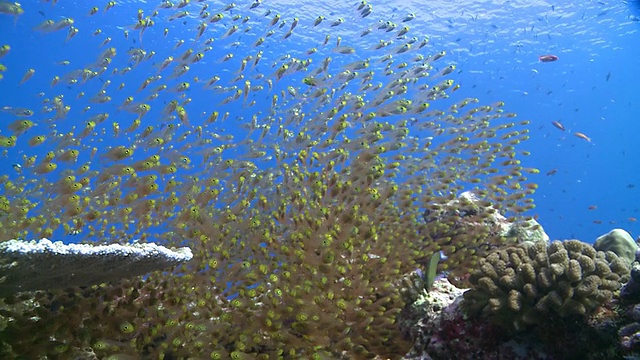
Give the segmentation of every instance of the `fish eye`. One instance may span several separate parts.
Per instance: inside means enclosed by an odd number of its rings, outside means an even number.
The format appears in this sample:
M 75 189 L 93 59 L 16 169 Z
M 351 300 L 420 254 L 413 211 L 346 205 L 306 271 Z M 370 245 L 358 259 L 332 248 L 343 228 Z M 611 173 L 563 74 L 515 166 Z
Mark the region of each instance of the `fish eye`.
M 99 341 L 95 343 L 93 345 L 96 349 L 103 350 L 107 348 L 107 344 L 103 341 Z
M 132 333 L 134 329 L 130 322 L 126 321 L 120 325 L 120 331 L 127 334 Z

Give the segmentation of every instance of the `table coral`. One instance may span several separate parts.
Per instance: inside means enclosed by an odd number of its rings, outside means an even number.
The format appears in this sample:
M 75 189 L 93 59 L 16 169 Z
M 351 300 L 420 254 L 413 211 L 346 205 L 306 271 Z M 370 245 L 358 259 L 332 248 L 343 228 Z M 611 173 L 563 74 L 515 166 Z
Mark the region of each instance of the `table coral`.
M 193 256 L 189 248 L 171 249 L 152 243 L 119 245 L 65 244 L 61 242 L 52 242 L 46 238 L 38 241 L 25 241 L 11 240 L 0 243 L 0 272 L 2 276 L 0 283 L 0 297 L 5 297 L 22 291 L 43 290 L 77 286 L 87 286 L 139 275 L 171 267 L 190 260 Z

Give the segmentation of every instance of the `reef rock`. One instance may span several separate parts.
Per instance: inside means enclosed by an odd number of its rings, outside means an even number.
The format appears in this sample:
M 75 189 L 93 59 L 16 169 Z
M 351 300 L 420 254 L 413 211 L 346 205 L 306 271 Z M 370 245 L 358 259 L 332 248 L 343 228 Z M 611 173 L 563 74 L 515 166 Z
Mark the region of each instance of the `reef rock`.
M 614 229 L 609 232 L 597 238 L 594 244 L 594 248 L 599 251 L 611 251 L 620 257 L 631 263 L 635 260 L 636 253 L 640 248 L 628 232 L 622 229 Z
M 517 222 L 513 222 L 498 212 L 496 208 L 488 202 L 481 200 L 471 191 L 467 191 L 462 193 L 456 198 L 440 208 L 436 211 L 426 210 L 423 216 L 426 222 L 437 221 L 442 218 L 450 216 L 456 216 L 460 218 L 460 225 L 471 222 L 473 226 L 491 229 L 491 232 L 502 237 L 507 241 L 518 243 L 526 241 L 536 242 L 541 241 L 549 243 L 550 239 L 537 221 L 533 219 Z M 477 222 L 477 215 L 480 215 L 482 222 Z
M 534 243 L 541 242 L 549 244 L 549 237 L 535 219 L 531 218 L 520 220 L 503 216 L 491 201 L 478 198 L 473 192 L 468 191 L 462 193 L 456 198 L 449 201 L 445 204 L 435 204 L 427 208 L 422 216 L 426 223 L 437 224 L 424 240 L 438 245 L 434 250 L 442 252 L 443 257 L 440 263 L 440 269 L 448 271 L 448 277 L 453 285 L 464 288 L 469 286 L 467 279 L 471 270 L 477 267 L 478 262 L 483 256 L 496 249 L 525 242 Z

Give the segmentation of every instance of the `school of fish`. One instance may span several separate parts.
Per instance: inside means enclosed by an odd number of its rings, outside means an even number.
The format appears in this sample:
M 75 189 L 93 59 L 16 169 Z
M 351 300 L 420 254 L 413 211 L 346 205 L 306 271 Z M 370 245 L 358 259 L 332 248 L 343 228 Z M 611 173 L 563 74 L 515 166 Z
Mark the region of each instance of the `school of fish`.
M 60 73 L 47 80 L 48 87 L 22 98 L 41 100 L 38 105 L 0 103 L 0 146 L 3 160 L 18 159 L 11 173 L 0 175 L 0 240 L 46 238 L 106 243 L 140 241 L 191 247 L 196 258 L 170 274 L 151 274 L 147 278 L 35 296 L 36 307 L 18 307 L 0 339 L 21 356 L 49 354 L 59 359 L 88 350 L 101 358 L 308 359 L 401 358 L 410 345 L 394 321 L 404 303 L 398 278 L 426 263 L 435 251 L 447 255 L 440 268 L 464 274 L 482 253 L 505 240 L 491 233 L 456 233 L 456 216 L 425 224 L 421 213 L 444 205 L 468 189 L 514 221 L 528 221 L 537 185 L 526 178 L 539 170 L 522 166 L 519 159 L 530 154 L 519 145 L 529 138 L 528 122 L 505 110 L 502 102 L 482 106 L 479 98 L 457 96 L 456 65 L 447 63 L 447 52 L 433 47 L 426 34 L 412 34 L 413 13 L 394 21 L 375 18 L 374 7 L 366 1 L 357 2 L 344 18 L 316 13 L 310 22 L 278 14 L 260 0 L 227 4 L 192 0 L 164 1 L 150 11 L 137 10 L 116 31 L 95 29 L 84 19 L 49 19 L 31 27 L 42 41 L 58 41 L 71 48 L 80 32 L 96 38 L 90 64 L 55 58 Z M 0 77 L 0 87 L 18 92 L 39 76 L 47 76 L 36 59 L 14 84 Z M 87 18 L 107 17 L 121 6 L 115 0 L 98 7 L 85 3 Z M 1 1 L 2 21 L 22 21 L 23 5 Z M 180 22 L 191 29 L 189 37 L 172 42 L 170 25 Z M 364 29 L 356 37 L 335 33 L 348 20 Z M 314 40 L 306 51 L 287 52 L 289 43 Z M 2 39 L 0 59 L 16 56 L 8 39 Z M 0 76 L 13 70 L 0 64 Z M 371 45 L 365 48 L 360 45 L 363 38 Z M 14 297 L 9 304 L 26 300 Z

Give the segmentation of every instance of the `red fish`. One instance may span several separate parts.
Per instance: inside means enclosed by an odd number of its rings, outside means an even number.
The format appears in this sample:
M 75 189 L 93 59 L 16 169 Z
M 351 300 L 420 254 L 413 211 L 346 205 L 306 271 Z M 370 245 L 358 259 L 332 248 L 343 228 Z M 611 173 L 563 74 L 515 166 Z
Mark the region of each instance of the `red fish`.
M 547 55 L 543 55 L 539 56 L 539 60 L 542 62 L 553 62 L 558 60 L 559 59 L 558 56 L 549 54 Z

